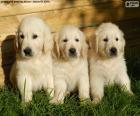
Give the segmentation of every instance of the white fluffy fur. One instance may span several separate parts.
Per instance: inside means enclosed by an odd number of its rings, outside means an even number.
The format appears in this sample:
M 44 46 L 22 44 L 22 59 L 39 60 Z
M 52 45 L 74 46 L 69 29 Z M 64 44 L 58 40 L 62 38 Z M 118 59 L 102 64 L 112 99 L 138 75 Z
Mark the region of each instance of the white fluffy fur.
M 89 98 L 89 80 L 88 71 L 87 52 L 87 46 L 84 34 L 76 27 L 71 25 L 67 25 L 63 27 L 58 35 L 55 39 L 55 45 L 57 58 L 55 59 L 54 60 L 54 65 L 53 63 L 54 70 L 53 68 L 54 77 L 55 93 L 54 97 L 51 101 L 51 103 L 56 103 L 56 104 L 65 102 L 64 101 L 64 99 L 67 93 L 74 92 L 72 91 L 78 90 L 80 100 L 84 100 L 88 98 Z M 70 56 L 69 51 L 70 48 L 75 48 L 76 50 L 76 56 Z M 64 42 L 65 39 L 67 39 L 67 42 Z M 80 41 L 76 41 L 77 38 Z
M 120 85 L 123 86 L 123 90 L 124 89 L 130 93 L 132 93 L 130 87 L 130 81 L 127 72 L 127 70 L 124 57 L 124 53 L 125 41 L 123 36 L 123 32 L 114 24 L 110 23 L 102 23 L 98 28 L 95 33 L 95 38 L 92 38 L 90 45 L 91 45 L 91 49 L 89 51 L 89 56 L 90 74 L 90 78 L 91 94 L 93 101 L 94 105 L 95 104 L 99 103 L 104 95 L 104 86 L 108 84 L 113 84 L 115 83 Z M 110 50 L 113 46 L 114 47 L 117 49 L 117 54 L 116 56 L 112 56 L 110 52 Z M 104 39 L 108 39 L 107 43 L 106 41 L 105 43 Z M 118 38 L 118 42 L 117 40 Z
M 17 57 L 16 61 L 13 66 L 11 71 L 10 78 L 13 85 L 18 87 L 19 90 L 22 98 L 23 103 L 24 102 L 28 102 L 32 100 L 32 95 L 33 91 L 36 91 L 41 89 L 42 88 L 47 92 L 49 92 L 51 97 L 53 97 L 54 91 L 53 92 L 54 87 L 52 69 L 52 58 L 51 54 L 53 47 L 53 41 L 51 33 L 49 29 L 41 19 L 33 16 L 28 16 L 23 19 L 18 29 L 17 36 L 17 41 L 16 39 L 17 47 Z M 32 51 L 32 56 L 26 56 L 23 51 L 26 47 L 30 47 Z M 35 39 L 33 39 L 33 34 L 36 34 L 38 37 Z M 24 38 L 21 38 L 21 35 L 24 35 Z

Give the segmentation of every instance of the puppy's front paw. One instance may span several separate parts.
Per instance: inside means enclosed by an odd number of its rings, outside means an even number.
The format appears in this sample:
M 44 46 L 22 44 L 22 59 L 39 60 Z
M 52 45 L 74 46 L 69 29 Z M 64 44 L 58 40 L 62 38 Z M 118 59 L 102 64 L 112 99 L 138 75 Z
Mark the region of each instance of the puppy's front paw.
M 92 100 L 92 104 L 96 106 L 97 105 L 101 102 L 101 99 L 97 98 L 95 98 Z
M 127 93 L 131 96 L 134 96 L 134 94 L 131 89 L 124 88 L 121 90 Z
M 27 103 L 31 101 L 32 101 L 32 92 L 27 92 L 29 93 L 25 93 L 25 97 L 23 94 L 22 99 L 23 104 L 24 103 Z
M 90 104 L 91 102 L 90 98 L 86 98 L 88 99 L 80 99 L 80 104 Z
M 128 91 L 128 93 L 130 96 L 134 96 L 134 93 L 132 91 Z
M 53 98 L 53 99 L 48 102 L 52 104 L 57 104 L 55 105 L 59 104 L 63 104 L 65 102 L 63 100 L 59 100 L 55 98 Z

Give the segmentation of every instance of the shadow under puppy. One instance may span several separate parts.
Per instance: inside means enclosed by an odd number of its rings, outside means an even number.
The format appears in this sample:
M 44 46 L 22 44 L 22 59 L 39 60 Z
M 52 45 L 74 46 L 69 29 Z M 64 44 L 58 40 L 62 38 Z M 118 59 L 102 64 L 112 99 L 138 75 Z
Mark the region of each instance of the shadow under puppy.
M 78 90 L 80 100 L 84 100 L 88 98 L 89 98 L 89 81 L 88 70 L 87 51 L 88 47 L 86 43 L 86 40 L 84 34 L 76 27 L 71 25 L 67 25 L 63 27 L 59 33 L 55 38 L 55 56 L 56 56 L 53 61 L 53 68 L 55 92 L 54 98 L 49 102 L 57 104 L 62 103 L 60 104 L 64 103 L 64 99 L 67 93 L 74 92 L 72 91 Z
M 124 57 L 124 50 L 125 44 L 124 35 L 122 31 L 114 24 L 110 23 L 102 23 L 97 29 L 95 33 L 95 38 L 92 38 L 90 42 L 89 58 L 90 72 L 90 78 L 91 94 L 93 101 L 94 105 L 95 104 L 99 103 L 104 95 L 104 86 L 108 84 L 113 84 L 115 83 L 121 85 L 123 90 L 124 90 L 132 94 L 129 77 L 128 78 L 127 70 Z
M 32 96 L 33 92 L 39 90 L 43 88 L 45 91 L 49 93 L 52 98 L 54 94 L 54 87 L 52 69 L 52 57 L 53 41 L 52 36 L 50 30 L 46 24 L 39 18 L 34 16 L 28 16 L 23 19 L 18 28 L 17 33 L 16 44 L 17 48 L 16 61 L 13 66 L 10 74 L 10 78 L 13 85 L 14 86 L 15 86 L 19 89 L 22 99 L 23 102 L 28 102 L 32 100 Z

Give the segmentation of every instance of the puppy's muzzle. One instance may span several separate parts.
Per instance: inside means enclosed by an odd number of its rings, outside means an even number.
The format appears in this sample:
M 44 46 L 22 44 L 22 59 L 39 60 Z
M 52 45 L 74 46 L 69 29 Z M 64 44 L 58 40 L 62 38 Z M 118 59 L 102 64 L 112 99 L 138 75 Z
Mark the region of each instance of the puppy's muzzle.
M 23 51 L 26 57 L 27 56 L 32 56 L 32 52 L 31 48 L 27 47 L 23 50 Z
M 117 49 L 114 47 L 113 46 L 110 50 L 110 55 L 112 56 L 116 56 L 117 54 Z
M 69 51 L 69 55 L 72 56 L 76 56 L 77 54 L 76 53 L 76 49 L 74 48 L 70 48 Z

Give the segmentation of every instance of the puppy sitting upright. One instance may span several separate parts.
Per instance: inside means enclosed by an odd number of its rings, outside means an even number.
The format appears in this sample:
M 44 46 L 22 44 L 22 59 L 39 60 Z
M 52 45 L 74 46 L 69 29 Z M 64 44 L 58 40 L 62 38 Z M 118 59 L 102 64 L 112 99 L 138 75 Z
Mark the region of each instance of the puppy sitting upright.
M 19 26 L 17 33 L 16 46 L 17 44 L 17 54 L 16 61 L 13 66 L 11 71 L 10 78 L 13 85 L 18 87 L 19 90 L 22 98 L 23 103 L 24 102 L 28 102 L 32 100 L 32 95 L 33 91 L 36 91 L 41 89 L 42 88 L 47 92 L 49 93 L 52 98 L 54 93 L 53 91 L 54 87 L 52 69 L 52 58 L 51 54 L 53 46 L 53 41 L 51 33 L 49 29 L 41 19 L 33 16 L 29 16 L 24 18 Z
M 123 89 L 124 89 L 130 93 L 132 93 L 130 87 L 130 82 L 129 78 L 127 74 L 127 70 L 124 57 L 124 53 L 125 41 L 123 36 L 123 32 L 114 24 L 110 23 L 102 23 L 98 28 L 95 33 L 95 38 L 91 40 L 91 48 L 89 52 L 89 58 L 90 72 L 90 76 L 91 94 L 93 99 L 93 103 L 95 104 L 99 103 L 102 98 L 104 95 L 104 86 L 108 84 L 113 84 L 115 83 L 120 85 L 124 87 Z
M 53 71 L 54 75 L 54 83 L 55 93 L 54 98 L 49 102 L 58 104 L 59 103 L 63 103 L 64 101 L 64 99 L 67 93 L 71 92 L 77 89 L 79 93 L 79 96 L 80 100 L 84 100 L 88 98 L 89 98 L 89 80 L 88 71 L 87 52 L 87 46 L 84 34 L 76 27 L 71 25 L 65 25 L 61 30 L 58 36 L 58 37 L 55 38 L 55 42 L 56 54 L 57 58 L 55 59 L 54 60 L 53 67 L 54 67 Z

